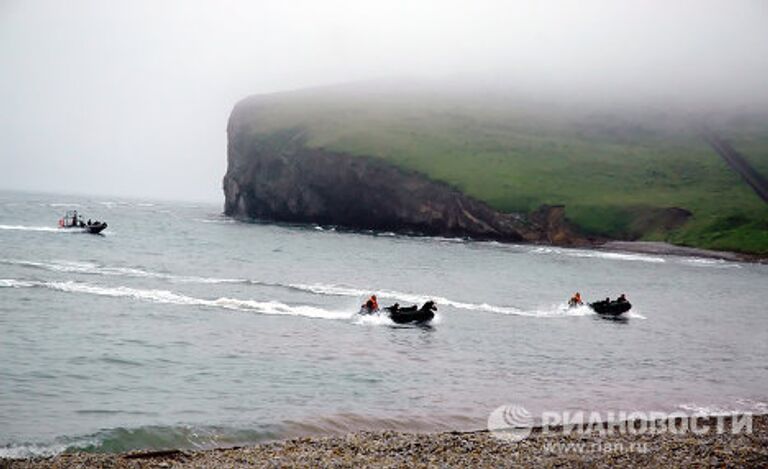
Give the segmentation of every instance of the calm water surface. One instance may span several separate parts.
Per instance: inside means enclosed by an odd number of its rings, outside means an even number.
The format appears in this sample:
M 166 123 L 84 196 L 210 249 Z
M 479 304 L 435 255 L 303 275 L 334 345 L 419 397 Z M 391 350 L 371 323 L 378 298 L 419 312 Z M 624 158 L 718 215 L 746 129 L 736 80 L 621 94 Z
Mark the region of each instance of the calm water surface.
M 768 310 L 762 297 L 768 289 L 768 266 L 701 259 L 340 232 L 329 229 L 234 222 L 221 216 L 219 206 L 177 203 L 4 193 L 0 200 L 0 456 L 54 453 L 68 449 L 114 451 L 138 448 L 196 447 L 241 444 L 306 434 L 334 433 L 360 429 L 438 430 L 483 428 L 488 414 L 501 404 L 516 403 L 534 413 L 546 410 L 768 410 Z M 382 304 L 436 300 L 440 311 L 431 327 L 398 327 L 383 318 L 359 318 L 354 314 L 369 293 L 378 293 Z M 577 289 L 589 300 L 626 293 L 635 307 L 625 321 L 605 320 L 585 309 L 568 310 L 563 303 Z M 67 208 L 110 223 L 103 237 L 57 230 L 56 221 Z

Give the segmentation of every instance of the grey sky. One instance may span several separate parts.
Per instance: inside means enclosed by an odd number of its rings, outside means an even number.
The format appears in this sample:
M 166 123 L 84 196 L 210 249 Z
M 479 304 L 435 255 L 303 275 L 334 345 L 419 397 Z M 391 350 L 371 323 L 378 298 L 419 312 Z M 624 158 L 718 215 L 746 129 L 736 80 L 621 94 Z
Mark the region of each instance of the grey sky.
M 0 189 L 22 189 L 185 199 L 222 200 L 220 186 L 226 163 L 226 120 L 234 102 L 247 95 L 348 81 L 401 77 L 423 79 L 457 75 L 474 76 L 520 87 L 636 95 L 672 100 L 768 107 L 768 1 L 738 1 L 498 1 L 208 1 L 71 1 L 0 0 Z

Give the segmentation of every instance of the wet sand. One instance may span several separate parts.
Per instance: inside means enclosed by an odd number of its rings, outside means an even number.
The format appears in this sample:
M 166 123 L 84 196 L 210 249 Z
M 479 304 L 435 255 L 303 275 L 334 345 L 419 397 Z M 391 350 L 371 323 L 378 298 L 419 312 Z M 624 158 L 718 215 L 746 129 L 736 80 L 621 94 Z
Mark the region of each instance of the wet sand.
M 524 467 L 532 466 L 603 467 L 768 467 L 768 416 L 760 415 L 752 418 L 752 431 L 732 432 L 730 419 L 724 419 L 724 432 L 713 431 L 718 426 L 715 418 L 700 419 L 700 425 L 709 425 L 710 431 L 704 434 L 660 432 L 631 435 L 624 431 L 601 435 L 597 433 L 564 435 L 560 432 L 541 434 L 541 429 L 534 429 L 533 434 L 519 442 L 504 441 L 485 431 L 462 433 L 456 432 L 414 434 L 395 432 L 359 432 L 337 437 L 301 438 L 246 447 L 197 451 L 175 451 L 137 452 L 121 454 L 92 454 L 82 453 L 64 454 L 49 458 L 0 461 L 0 468 L 172 468 L 267 467 Z

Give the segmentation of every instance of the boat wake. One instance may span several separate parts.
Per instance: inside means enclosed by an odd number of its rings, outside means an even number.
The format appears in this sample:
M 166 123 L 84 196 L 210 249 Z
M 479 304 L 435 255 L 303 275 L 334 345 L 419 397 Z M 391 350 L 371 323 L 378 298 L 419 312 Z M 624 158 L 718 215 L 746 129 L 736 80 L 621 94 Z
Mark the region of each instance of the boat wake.
M 63 230 L 55 227 L 39 226 L 12 225 L 0 225 L 0 230 L 5 230 L 28 231 L 45 232 L 66 233 L 70 233 L 74 231 L 68 230 Z
M 387 326 L 410 327 L 423 327 L 427 324 L 423 323 L 399 324 L 395 323 L 384 311 L 372 314 L 358 314 L 354 316 L 354 324 L 373 326 Z M 434 318 L 429 321 L 428 320 L 428 325 L 440 324 L 442 321 L 442 316 L 439 314 L 435 314 Z
M 310 284 L 270 282 L 251 279 L 206 277 L 190 275 L 181 275 L 159 272 L 155 272 L 133 267 L 112 267 L 89 262 L 59 261 L 51 262 L 43 262 L 9 259 L 0 259 L 0 264 L 14 265 L 63 273 L 157 279 L 177 283 L 222 284 L 241 284 L 280 288 L 318 295 L 355 298 L 359 301 L 374 292 L 382 299 L 415 304 L 422 304 L 428 301 L 434 301 L 440 306 L 449 306 L 459 310 L 485 312 L 514 316 L 549 318 L 585 316 L 595 313 L 589 308 L 569 308 L 566 303 L 531 309 L 527 309 L 511 306 L 502 306 L 485 303 L 475 303 L 459 301 L 435 295 L 410 293 L 386 289 L 365 289 L 344 285 L 317 283 Z M 642 315 L 630 312 L 626 317 L 646 318 Z M 69 282 L 57 282 L 78 285 L 88 285 L 83 283 Z M 163 292 L 166 290 L 143 290 L 142 291 Z M 126 294 L 114 295 L 115 296 L 131 296 Z
M 187 276 L 156 272 L 147 271 L 142 269 L 131 267 L 114 267 L 99 265 L 95 263 L 87 262 L 62 261 L 52 262 L 42 262 L 8 259 L 0 259 L 0 264 L 14 265 L 40 269 L 54 272 L 112 276 L 123 276 L 128 277 L 161 279 L 185 283 L 205 283 L 210 284 L 233 283 L 258 283 L 244 279 L 216 278 L 193 276 Z
M 47 282 L 10 279 L 0 279 L 0 287 L 11 288 L 45 288 L 56 291 L 104 296 L 129 298 L 157 303 L 166 304 L 207 307 L 258 313 L 269 315 L 278 315 L 301 316 L 310 318 L 331 319 L 351 319 L 354 313 L 339 311 L 331 311 L 309 305 L 289 305 L 276 301 L 266 301 L 246 300 L 224 297 L 210 300 L 183 295 L 166 290 L 146 289 L 139 289 L 122 286 L 116 287 L 108 287 L 71 281 L 59 282 Z
M 589 307 L 569 308 L 566 303 L 533 309 L 526 309 L 509 306 L 499 306 L 486 303 L 473 303 L 457 301 L 438 296 L 408 293 L 383 289 L 366 290 L 345 286 L 322 284 L 290 284 L 290 288 L 322 295 L 341 296 L 363 298 L 375 291 L 379 298 L 402 301 L 410 303 L 421 304 L 427 301 L 435 301 L 438 306 L 449 306 L 462 310 L 487 312 L 506 315 L 543 318 L 570 317 L 585 316 L 595 314 Z
M 461 302 L 438 296 L 421 294 L 416 294 L 384 289 L 373 289 L 365 290 L 353 287 L 329 284 L 316 283 L 314 284 L 289 284 L 288 287 L 301 291 L 322 295 L 351 297 L 362 298 L 366 297 L 375 291 L 378 297 L 393 300 L 397 300 L 410 303 L 421 304 L 427 301 L 434 301 L 441 306 L 451 306 L 458 309 L 492 312 L 496 313 L 516 315 L 525 314 L 525 311 L 518 308 L 506 306 L 497 306 L 484 303 L 475 303 Z
M 416 294 L 384 289 L 378 289 L 366 290 L 348 286 L 318 283 L 310 284 L 269 282 L 250 279 L 234 278 L 224 278 L 178 275 L 168 273 L 154 272 L 132 267 L 111 267 L 89 262 L 58 261 L 54 262 L 43 262 L 9 259 L 0 259 L 0 264 L 15 265 L 57 272 L 93 275 L 118 276 L 161 279 L 173 282 L 186 283 L 221 284 L 247 284 L 271 287 L 276 287 L 320 295 L 365 298 L 374 291 L 382 298 L 398 301 L 420 304 L 430 300 L 434 301 L 442 306 L 446 305 L 459 309 L 515 315 L 533 315 L 515 307 L 491 305 L 486 303 L 477 303 L 461 302 L 438 296 L 423 294 Z

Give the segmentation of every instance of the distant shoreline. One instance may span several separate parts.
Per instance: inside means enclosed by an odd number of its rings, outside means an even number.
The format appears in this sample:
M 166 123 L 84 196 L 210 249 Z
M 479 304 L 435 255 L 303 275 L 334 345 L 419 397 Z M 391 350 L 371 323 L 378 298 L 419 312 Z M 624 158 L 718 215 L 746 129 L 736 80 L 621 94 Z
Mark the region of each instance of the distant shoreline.
M 591 247 L 597 250 L 616 251 L 623 251 L 642 254 L 666 255 L 715 259 L 737 262 L 768 263 L 768 256 L 727 251 L 718 251 L 682 246 L 661 242 L 635 241 L 621 241 L 615 240 L 595 245 Z
M 718 426 L 717 417 L 704 417 L 697 421 L 700 429 L 705 426 L 710 430 L 699 434 L 691 432 L 642 432 L 616 431 L 607 434 L 574 432 L 566 435 L 554 428 L 550 434 L 542 434 L 541 427 L 535 427 L 531 435 L 520 441 L 509 441 L 495 437 L 490 431 L 429 433 L 373 432 L 355 432 L 343 436 L 300 438 L 243 447 L 188 451 L 172 450 L 135 452 L 115 454 L 69 453 L 47 458 L 0 460 L 1 468 L 94 467 L 130 468 L 141 467 L 346 467 L 385 466 L 392 467 L 528 467 L 533 466 L 588 465 L 596 467 L 676 467 L 689 465 L 715 467 L 768 467 L 768 415 L 753 415 L 751 429 L 744 427 L 735 434 L 731 431 L 732 417 L 723 417 L 721 433 L 715 430 Z M 637 429 L 652 422 L 637 420 L 628 422 Z
M 505 244 L 515 244 L 525 246 L 543 246 L 567 249 L 587 249 L 599 251 L 620 252 L 653 255 L 664 255 L 684 257 L 693 257 L 738 262 L 768 264 L 768 255 L 753 254 L 731 251 L 721 251 L 677 245 L 664 242 L 648 241 L 598 240 L 570 245 L 542 242 L 507 241 L 490 238 L 473 237 L 468 235 L 458 236 L 445 235 L 444 239 L 454 239 L 458 241 L 483 242 L 493 241 Z M 223 216 L 237 222 L 262 224 L 291 227 L 311 228 L 334 231 L 344 233 L 367 234 L 376 236 L 389 235 L 394 235 L 417 238 L 440 238 L 440 236 L 412 231 L 386 231 L 355 228 L 333 225 L 326 225 L 310 222 L 297 222 L 291 223 L 255 218 L 227 215 L 222 213 Z

